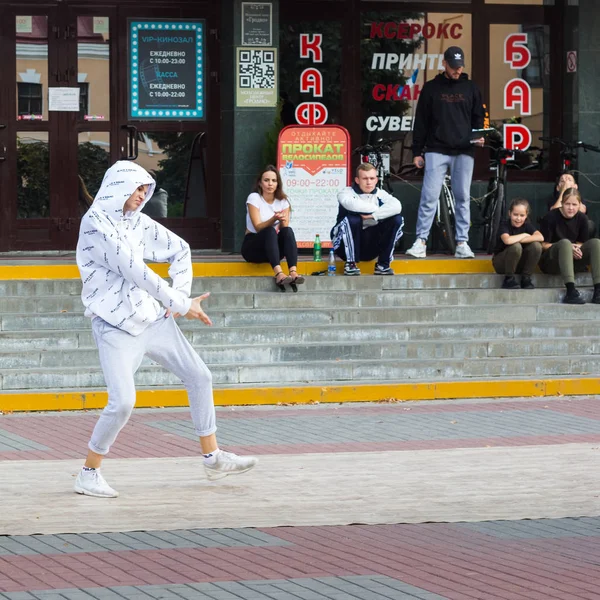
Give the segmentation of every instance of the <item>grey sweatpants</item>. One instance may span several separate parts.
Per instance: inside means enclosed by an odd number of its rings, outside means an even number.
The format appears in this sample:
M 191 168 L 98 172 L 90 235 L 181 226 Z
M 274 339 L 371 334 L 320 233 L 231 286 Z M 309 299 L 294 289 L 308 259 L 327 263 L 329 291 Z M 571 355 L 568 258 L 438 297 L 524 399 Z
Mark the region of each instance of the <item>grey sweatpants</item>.
M 130 416 L 136 400 L 134 377 L 145 355 L 162 365 L 181 379 L 187 391 L 195 431 L 198 436 L 208 436 L 216 431 L 216 421 L 212 390 L 212 374 L 183 335 L 173 317 L 160 316 L 155 322 L 148 326 L 142 334 L 134 336 L 115 327 L 98 317 L 92 319 L 92 327 L 108 392 L 108 403 L 98 419 L 89 443 L 89 449 L 98 454 L 105 455 Z

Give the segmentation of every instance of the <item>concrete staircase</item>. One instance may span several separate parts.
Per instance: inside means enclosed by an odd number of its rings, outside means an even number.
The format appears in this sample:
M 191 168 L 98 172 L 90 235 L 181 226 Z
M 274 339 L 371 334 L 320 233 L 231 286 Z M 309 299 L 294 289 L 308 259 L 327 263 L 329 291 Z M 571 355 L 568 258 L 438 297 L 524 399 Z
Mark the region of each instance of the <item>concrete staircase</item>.
M 193 293 L 212 292 L 204 306 L 215 324 L 212 328 L 180 318 L 180 326 L 212 371 L 216 388 L 331 386 L 355 386 L 360 400 L 360 386 L 389 384 L 388 397 L 396 384 L 431 385 L 440 382 L 556 380 L 593 377 L 600 372 L 600 305 L 568 306 L 560 303 L 564 288 L 558 278 L 536 275 L 536 290 L 499 290 L 502 277 L 491 274 L 434 275 L 309 277 L 298 294 L 276 292 L 270 277 L 196 278 Z M 0 410 L 3 395 L 102 391 L 104 384 L 88 319 L 83 316 L 79 280 L 34 280 L 30 281 L 0 281 Z M 168 389 L 179 387 L 179 380 L 148 359 L 136 374 L 139 388 Z M 579 286 L 592 285 L 587 273 L 579 276 Z M 592 292 L 584 289 L 587 298 Z

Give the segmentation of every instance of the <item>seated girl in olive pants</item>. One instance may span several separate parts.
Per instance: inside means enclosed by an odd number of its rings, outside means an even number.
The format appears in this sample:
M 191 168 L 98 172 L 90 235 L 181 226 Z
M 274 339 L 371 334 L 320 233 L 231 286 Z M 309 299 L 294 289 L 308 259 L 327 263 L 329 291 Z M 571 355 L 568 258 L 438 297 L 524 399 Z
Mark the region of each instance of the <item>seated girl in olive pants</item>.
M 515 198 L 511 203 L 509 209 L 508 220 L 502 222 L 499 227 L 497 243 L 492 260 L 492 264 L 496 272 L 505 275 L 502 287 L 506 289 L 518 288 L 519 284 L 515 278 L 516 273 L 521 273 L 521 280 L 520 287 L 524 289 L 533 289 L 532 274 L 538 263 L 542 252 L 541 243 L 544 239 L 529 220 L 530 207 L 527 199 Z
M 569 304 L 584 304 L 585 301 L 575 286 L 575 272 L 587 271 L 587 265 L 591 265 L 594 293 L 591 301 L 600 305 L 600 240 L 596 238 L 589 239 L 589 228 L 586 215 L 580 212 L 581 195 L 577 189 L 571 188 L 564 193 L 561 207 L 550 211 L 542 220 L 540 224 L 540 229 L 544 237 L 543 250 L 539 265 L 541 270 L 545 273 L 562 275 L 567 291 L 562 301 Z

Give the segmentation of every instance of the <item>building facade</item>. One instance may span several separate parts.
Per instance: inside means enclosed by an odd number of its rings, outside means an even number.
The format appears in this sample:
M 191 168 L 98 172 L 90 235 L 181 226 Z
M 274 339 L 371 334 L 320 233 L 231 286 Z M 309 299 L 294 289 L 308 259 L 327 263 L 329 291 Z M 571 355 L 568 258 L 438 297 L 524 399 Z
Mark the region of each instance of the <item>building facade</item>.
M 276 138 L 281 126 L 326 110 L 326 123 L 342 125 L 349 131 L 353 147 L 383 138 L 392 141 L 391 171 L 410 161 L 412 120 L 422 84 L 439 73 L 442 54 L 450 46 L 460 46 L 466 53 L 466 71 L 481 87 L 492 125 L 521 124 L 533 137 L 531 159 L 512 170 L 509 194 L 526 196 L 541 216 L 560 166 L 559 146 L 538 141 L 540 136 L 580 139 L 590 144 L 600 143 L 600 44 L 593 32 L 600 21 L 600 6 L 592 0 L 471 0 L 433 1 L 309 0 L 254 2 L 234 0 L 107 1 L 100 6 L 88 0 L 0 2 L 0 251 L 74 249 L 80 216 L 98 189 L 105 169 L 118 158 L 134 160 L 155 174 L 159 190 L 149 211 L 197 248 L 238 252 L 244 232 L 245 200 L 262 165 L 276 160 Z M 600 155 L 581 152 L 579 184 L 594 216 L 600 197 Z M 407 227 L 406 243 L 411 243 L 418 200 L 417 185 L 397 183 L 397 195 L 402 199 Z M 489 153 L 478 150 L 473 197 L 485 194 L 489 169 Z M 526 45 L 529 58 L 525 66 L 507 60 L 507 43 Z M 478 247 L 477 202 L 473 204 L 472 245 Z

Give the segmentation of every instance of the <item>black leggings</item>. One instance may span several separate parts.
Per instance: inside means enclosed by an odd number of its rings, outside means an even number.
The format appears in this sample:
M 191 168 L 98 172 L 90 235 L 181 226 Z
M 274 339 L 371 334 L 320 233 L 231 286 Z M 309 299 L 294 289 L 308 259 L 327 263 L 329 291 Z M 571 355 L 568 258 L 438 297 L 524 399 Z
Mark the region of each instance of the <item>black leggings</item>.
M 242 256 L 247 262 L 254 263 L 261 263 L 268 262 L 273 268 L 281 263 L 279 262 L 285 257 L 289 268 L 297 266 L 298 251 L 295 236 L 291 227 L 281 227 L 278 234 L 274 227 L 269 226 L 256 233 L 247 233 L 243 241 L 241 251 Z

